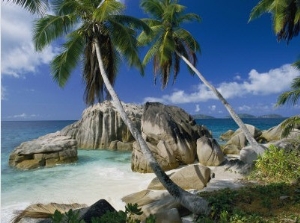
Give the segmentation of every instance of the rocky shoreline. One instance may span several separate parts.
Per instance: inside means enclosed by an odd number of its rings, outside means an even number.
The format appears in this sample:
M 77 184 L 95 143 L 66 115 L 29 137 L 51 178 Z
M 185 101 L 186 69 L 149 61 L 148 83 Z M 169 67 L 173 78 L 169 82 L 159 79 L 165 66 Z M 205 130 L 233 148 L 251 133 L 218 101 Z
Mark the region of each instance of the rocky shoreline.
M 224 187 L 230 187 L 243 186 L 238 180 L 251 168 L 253 160 L 257 159 L 257 154 L 247 145 L 247 141 L 240 129 L 227 131 L 221 137 L 226 143 L 220 146 L 206 127 L 198 125 L 192 117 L 180 108 L 173 106 L 168 106 L 158 103 L 148 103 L 143 107 L 130 104 L 123 104 L 130 118 L 141 131 L 145 141 L 164 171 L 171 171 L 170 178 L 183 188 L 194 192 L 207 189 L 218 189 Z M 39 138 L 35 140 L 23 143 L 12 152 L 9 159 L 9 164 L 13 167 L 21 169 L 30 169 L 42 167 L 52 167 L 58 164 L 73 162 L 77 160 L 77 148 L 84 149 L 104 149 L 132 151 L 131 166 L 132 171 L 144 173 L 152 172 L 132 136 L 118 114 L 111 102 L 105 102 L 88 108 L 83 112 L 82 119 L 66 127 L 60 131 Z M 165 210 L 163 216 L 169 216 L 168 211 L 172 213 L 170 216 L 178 216 L 178 220 L 171 222 L 182 222 L 183 217 L 190 214 L 166 192 L 157 179 L 153 179 L 147 189 L 128 195 L 123 198 L 124 203 L 136 203 L 140 205 L 145 215 L 154 214 L 161 215 L 161 210 Z M 280 139 L 281 130 L 279 125 L 267 130 L 262 131 L 251 125 L 247 126 L 254 138 L 265 147 L 271 143 L 284 148 L 288 148 L 292 145 L 290 138 Z M 300 136 L 300 130 L 296 129 L 291 138 Z M 88 211 L 93 205 L 84 209 Z M 232 168 L 232 172 L 224 171 Z M 107 203 L 101 199 L 99 202 Z

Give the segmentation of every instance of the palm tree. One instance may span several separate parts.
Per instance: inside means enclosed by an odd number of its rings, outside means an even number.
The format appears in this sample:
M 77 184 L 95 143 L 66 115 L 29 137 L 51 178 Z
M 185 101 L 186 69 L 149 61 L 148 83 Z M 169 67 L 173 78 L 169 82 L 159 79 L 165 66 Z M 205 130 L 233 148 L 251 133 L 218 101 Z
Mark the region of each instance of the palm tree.
M 187 65 L 193 75 L 193 71 L 207 87 L 214 92 L 214 93 L 223 104 L 239 127 L 241 128 L 245 136 L 252 147 L 260 155 L 264 150 L 256 141 L 240 118 L 238 116 L 230 105 L 217 89 L 207 81 L 204 77 L 195 67 L 197 61 L 196 52 L 201 51 L 198 43 L 188 31 L 180 27 L 183 22 L 192 21 L 194 20 L 199 21 L 200 17 L 193 13 L 184 14 L 185 6 L 178 4 L 178 0 L 141 0 L 141 6 L 146 13 L 151 17 L 144 20 L 152 30 L 152 35 L 146 35 L 146 33 L 141 33 L 138 39 L 141 45 L 147 45 L 152 44 L 145 56 L 143 62 L 145 65 L 153 58 L 155 79 L 158 73 L 161 77 L 162 85 L 163 89 L 167 84 L 171 73 L 173 70 L 173 80 L 175 81 L 180 69 L 180 59 L 182 59 Z
M 132 17 L 120 14 L 125 6 L 116 0 L 56 0 L 53 4 L 53 9 L 54 15 L 47 15 L 36 21 L 34 32 L 34 42 L 37 50 L 41 50 L 53 41 L 60 37 L 65 37 L 65 42 L 62 46 L 62 52 L 54 58 L 51 64 L 51 68 L 54 80 L 61 86 L 65 85 L 70 76 L 72 71 L 77 65 L 80 59 L 83 59 L 83 76 L 86 83 L 85 95 L 87 104 L 91 104 L 107 95 L 111 97 L 118 112 L 136 140 L 139 144 L 142 151 L 149 164 L 158 178 L 172 196 L 184 206 L 194 213 L 199 214 L 207 214 L 209 211 L 208 202 L 199 196 L 191 194 L 174 184 L 161 168 L 155 159 L 139 131 L 129 119 L 117 95 L 112 86 L 116 77 L 118 66 L 121 56 L 127 60 L 129 66 L 134 66 L 138 68 L 142 71 L 143 68 L 138 55 L 135 29 L 141 29 L 145 32 L 150 31 L 148 26 L 140 20 Z
M 46 0 L 2 0 L 4 3 L 5 1 L 10 3 L 10 2 L 20 6 L 29 11 L 30 13 L 35 14 L 39 14 L 41 15 L 45 13 L 48 7 L 48 1 Z

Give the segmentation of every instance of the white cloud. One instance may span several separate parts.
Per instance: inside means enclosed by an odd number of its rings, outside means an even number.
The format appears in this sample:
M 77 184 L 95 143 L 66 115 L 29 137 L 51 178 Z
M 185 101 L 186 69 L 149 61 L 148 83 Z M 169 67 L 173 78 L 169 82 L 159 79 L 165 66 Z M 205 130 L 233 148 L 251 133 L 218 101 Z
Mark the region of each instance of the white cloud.
M 26 118 L 27 117 L 26 113 L 21 113 L 23 114 L 14 115 L 13 118 Z
M 234 78 L 234 80 L 238 80 L 237 81 L 241 80 L 241 76 L 240 75 L 236 75 Z
M 38 117 L 38 115 L 34 114 L 29 115 L 25 113 L 20 113 L 22 114 L 13 115 L 8 117 L 9 119 L 13 118 L 14 119 L 25 119 Z
M 247 95 L 266 95 L 277 94 L 282 92 L 290 88 L 290 85 L 293 79 L 300 74 L 299 70 L 296 69 L 290 65 L 283 65 L 282 67 L 270 70 L 269 72 L 261 73 L 255 70 L 251 70 L 246 81 L 240 83 L 236 82 L 224 82 L 218 85 L 219 87 L 215 86 L 224 98 L 228 99 L 240 97 Z M 144 99 L 144 103 L 149 100 L 153 101 L 157 101 L 168 104 L 170 103 L 175 104 L 193 103 L 197 103 L 206 101 L 217 98 L 205 85 L 201 83 L 194 92 L 188 93 L 182 90 L 177 90 L 173 93 L 169 95 L 164 95 L 160 98 L 148 97 Z
M 200 105 L 198 103 L 196 106 L 195 112 L 200 112 L 201 108 L 200 110 Z
M 5 87 L 1 86 L 1 100 L 6 100 L 7 92 Z
M 259 73 L 255 70 L 254 69 L 250 71 L 249 76 L 249 81 L 243 83 L 243 86 L 248 93 L 250 93 L 262 95 L 266 95 L 274 93 L 278 93 L 290 87 L 291 81 L 293 79 L 298 75 L 299 75 L 299 70 L 297 70 L 293 67 L 289 65 L 285 65 L 279 68 L 273 69 L 266 73 Z
M 242 105 L 244 106 L 239 106 L 238 109 L 240 111 L 250 111 L 251 109 L 251 107 L 246 105 Z
M 32 73 L 36 72 L 37 67 L 42 64 L 47 64 L 52 59 L 54 55 L 54 51 L 52 47 L 49 47 L 42 52 L 35 52 L 34 47 L 32 41 L 32 33 L 34 16 L 25 10 L 20 7 L 13 4 L 7 3 L 2 3 L 1 16 L 1 73 L 4 75 L 8 75 L 16 77 L 22 76 L 29 72 Z
M 208 107 L 210 109 L 208 110 L 215 111 L 217 107 L 215 106 L 217 105 L 213 105 Z

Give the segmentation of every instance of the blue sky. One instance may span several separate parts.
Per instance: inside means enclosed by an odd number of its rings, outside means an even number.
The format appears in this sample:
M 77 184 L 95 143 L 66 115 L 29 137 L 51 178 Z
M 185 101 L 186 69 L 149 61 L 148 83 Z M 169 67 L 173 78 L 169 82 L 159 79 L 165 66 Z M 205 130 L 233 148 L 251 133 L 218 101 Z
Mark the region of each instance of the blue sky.
M 300 56 L 299 44 L 300 37 L 293 39 L 289 44 L 277 41 L 272 29 L 271 14 L 266 14 L 248 24 L 250 11 L 259 1 L 234 0 L 228 1 L 213 0 L 207 1 L 196 1 L 188 0 L 179 2 L 187 6 L 187 12 L 197 13 L 203 20 L 199 23 L 195 22 L 184 25 L 195 37 L 200 44 L 202 52 L 198 56 L 197 69 L 218 89 L 234 108 L 237 113 L 248 113 L 253 115 L 278 114 L 285 116 L 299 114 L 300 106 L 285 106 L 278 108 L 273 107 L 279 94 L 289 89 L 290 83 L 300 73 L 290 65 Z M 2 2 L 1 16 L 1 120 L 79 120 L 86 106 L 83 99 L 84 88 L 80 69 L 75 70 L 68 84 L 62 89 L 52 80 L 49 69 L 49 62 L 58 50 L 58 45 L 53 45 L 40 53 L 34 52 L 31 33 L 33 16 L 16 6 Z M 185 64 L 182 61 L 179 76 L 174 84 L 170 84 L 162 91 L 159 81 L 154 85 L 151 63 L 146 69 L 145 76 L 141 77 L 136 69 L 129 69 L 126 65 L 122 65 L 116 82 L 115 89 L 121 100 L 127 103 L 143 104 L 147 101 L 159 101 L 166 104 L 179 106 L 191 114 L 204 114 L 219 117 L 224 117 L 228 116 L 226 109 L 200 81 L 197 76 L 191 76 L 187 71 Z M 147 16 L 139 9 L 138 0 L 125 0 L 127 14 L 141 18 Z

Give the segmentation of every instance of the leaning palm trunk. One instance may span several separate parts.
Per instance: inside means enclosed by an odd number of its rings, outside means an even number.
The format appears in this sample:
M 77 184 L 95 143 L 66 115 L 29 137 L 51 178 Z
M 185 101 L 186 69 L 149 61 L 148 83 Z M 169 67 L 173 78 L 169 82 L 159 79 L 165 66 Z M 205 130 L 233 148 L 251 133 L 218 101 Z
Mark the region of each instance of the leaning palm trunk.
M 227 101 L 215 87 L 209 83 L 195 67 L 182 55 L 177 52 L 177 55 L 181 57 L 186 64 L 195 72 L 200 79 L 208 88 L 214 92 L 214 93 L 223 104 L 228 111 L 231 116 L 238 126 L 240 127 L 248 141 L 257 154 L 261 154 L 264 152 L 264 148 L 258 144 L 256 140 L 254 139 L 246 126 L 233 109 Z
M 130 120 L 127 115 L 117 95 L 109 81 L 106 74 L 103 64 L 98 40 L 94 38 L 97 57 L 102 77 L 105 84 L 107 90 L 111 96 L 115 106 L 119 113 L 122 119 L 127 126 L 138 143 L 139 143 L 141 150 L 148 161 L 153 171 L 157 177 L 163 185 L 174 198 L 174 199 L 178 201 L 185 207 L 195 214 L 203 214 L 207 215 L 209 213 L 210 209 L 206 200 L 194 194 L 189 193 L 181 188 L 172 181 L 168 176 L 161 168 L 153 156 L 145 141 L 142 137 L 141 133 L 139 131 Z

